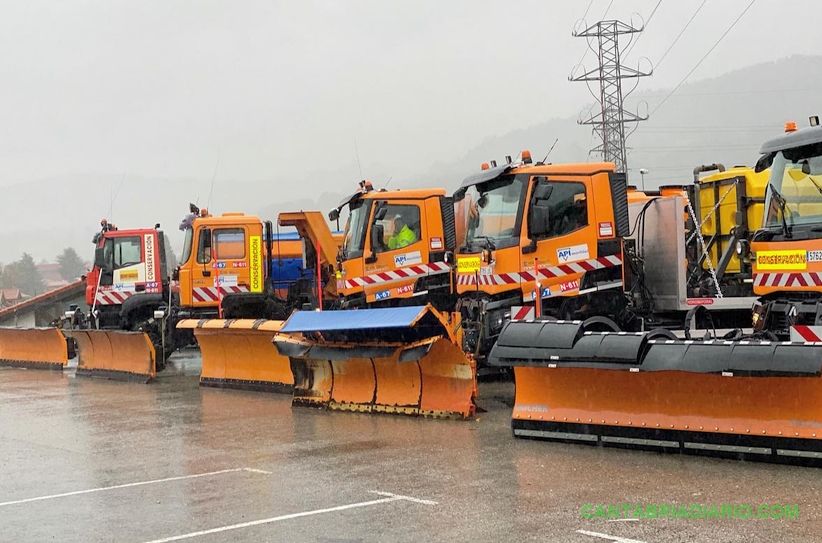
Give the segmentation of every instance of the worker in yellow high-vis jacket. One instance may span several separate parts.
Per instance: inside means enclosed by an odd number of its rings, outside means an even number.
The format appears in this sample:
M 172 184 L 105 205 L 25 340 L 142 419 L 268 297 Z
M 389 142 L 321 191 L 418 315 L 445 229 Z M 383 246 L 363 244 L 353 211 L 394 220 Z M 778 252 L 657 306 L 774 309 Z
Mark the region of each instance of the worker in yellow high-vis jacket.
M 417 241 L 417 237 L 413 230 L 408 226 L 403 218 L 398 215 L 394 220 L 394 234 L 389 238 L 388 245 L 389 250 L 399 249 L 411 245 Z

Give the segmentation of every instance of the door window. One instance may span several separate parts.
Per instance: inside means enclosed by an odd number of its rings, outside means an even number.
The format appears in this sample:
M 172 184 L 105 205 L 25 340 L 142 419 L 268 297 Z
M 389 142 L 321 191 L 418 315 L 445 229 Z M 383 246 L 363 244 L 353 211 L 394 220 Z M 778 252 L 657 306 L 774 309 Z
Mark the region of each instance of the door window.
M 417 205 L 397 205 L 391 204 L 381 207 L 377 215 L 383 217 L 373 222 L 379 227 L 375 230 L 383 235 L 381 239 L 373 240 L 376 253 L 403 249 L 420 241 L 421 235 L 420 210 Z
M 228 228 L 224 229 L 217 229 L 213 231 L 214 254 L 217 260 L 241 260 L 245 258 L 246 254 L 245 231 L 241 228 Z
M 549 183 L 552 188 L 548 200 L 537 200 L 533 205 L 531 211 L 531 230 L 536 238 L 543 239 L 561 236 L 571 233 L 588 225 L 587 198 L 585 187 L 583 183 L 541 181 L 540 183 Z

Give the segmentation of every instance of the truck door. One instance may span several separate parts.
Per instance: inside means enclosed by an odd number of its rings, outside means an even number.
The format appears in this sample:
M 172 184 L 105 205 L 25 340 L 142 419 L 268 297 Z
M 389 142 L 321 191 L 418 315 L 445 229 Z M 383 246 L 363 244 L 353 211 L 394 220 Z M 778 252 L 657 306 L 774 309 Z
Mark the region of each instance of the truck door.
M 263 247 L 261 227 L 251 228 L 247 225 L 234 225 L 218 226 L 202 226 L 196 233 L 197 247 L 195 264 L 192 268 L 192 284 L 191 293 L 192 305 L 196 307 L 216 307 L 223 295 L 250 292 L 262 292 L 264 280 L 263 273 Z
M 541 275 L 543 297 L 572 294 L 579 291 L 579 281 L 584 271 L 576 271 L 576 266 L 569 267 L 564 265 L 583 262 L 597 257 L 597 236 L 589 220 L 594 214 L 585 183 L 577 180 L 559 180 L 536 177 L 529 200 L 527 234 L 522 240 L 523 269 L 532 271 L 535 257 L 541 270 L 547 267 L 555 268 L 548 277 Z M 523 286 L 526 299 L 533 299 L 533 284 Z M 532 250 L 536 243 L 536 251 Z

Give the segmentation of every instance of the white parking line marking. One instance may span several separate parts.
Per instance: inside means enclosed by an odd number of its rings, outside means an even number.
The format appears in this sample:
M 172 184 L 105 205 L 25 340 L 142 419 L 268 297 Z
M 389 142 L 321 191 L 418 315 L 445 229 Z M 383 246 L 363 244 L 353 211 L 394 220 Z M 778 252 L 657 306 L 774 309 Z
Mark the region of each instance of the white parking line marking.
M 438 502 L 430 500 L 426 500 L 412 497 L 408 496 L 400 495 L 387 492 L 377 491 L 369 491 L 372 493 L 383 496 L 388 497 L 392 497 L 403 500 L 426 505 L 438 505 Z
M 257 473 L 271 474 L 271 472 L 249 468 L 235 468 L 230 469 L 203 473 L 183 476 L 172 477 L 154 480 L 137 482 L 111 486 L 70 492 L 5 502 L 0 503 L 0 507 L 66 497 L 119 489 L 183 480 L 243 471 Z
M 409 501 L 415 503 L 427 505 L 436 505 L 436 502 L 386 492 L 372 491 L 370 492 L 387 497 L 363 502 L 357 502 L 339 506 L 284 515 L 237 524 L 224 526 L 160 539 L 152 540 L 144 543 L 167 543 L 234 530 L 299 518 L 365 507 L 374 506 L 399 501 Z
M 647 543 L 642 541 L 615 536 L 596 532 L 592 532 L 584 530 L 578 530 L 575 532 L 585 535 L 602 539 L 606 539 L 614 543 Z
M 259 469 L 251 468 L 243 468 L 243 470 L 252 473 L 263 474 L 270 475 L 274 472 Z

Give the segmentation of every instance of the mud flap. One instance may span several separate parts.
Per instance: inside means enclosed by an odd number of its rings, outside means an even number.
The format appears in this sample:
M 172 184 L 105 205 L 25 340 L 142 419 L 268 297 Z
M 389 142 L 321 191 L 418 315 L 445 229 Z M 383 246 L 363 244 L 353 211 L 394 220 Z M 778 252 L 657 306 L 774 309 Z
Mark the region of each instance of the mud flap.
M 55 328 L 0 328 L 0 365 L 6 366 L 23 367 L 39 369 L 61 370 L 68 364 L 68 348 L 66 339 L 61 331 Z
M 294 382 L 294 405 L 315 406 L 338 410 L 364 412 L 380 412 L 443 418 L 466 418 L 475 414 L 476 372 L 474 363 L 465 357 L 455 341 L 446 318 L 429 306 L 348 311 L 295 312 L 285 324 L 274 342 L 279 352 L 290 359 Z
M 115 330 L 74 330 L 68 333 L 76 342 L 78 354 L 77 376 L 147 383 L 154 379 L 156 372 L 156 357 L 154 346 L 146 333 Z
M 233 319 L 235 320 L 206 319 L 198 320 L 190 319 L 180 321 L 177 325 L 177 329 L 192 329 L 200 347 L 202 359 L 201 386 L 275 392 L 291 393 L 294 383 L 288 358 L 280 355 L 272 344 L 272 340 L 282 326 L 283 321 L 273 320 Z
M 648 333 L 634 334 L 583 332 L 581 323 L 537 322 L 508 324 L 488 358 L 491 365 L 514 367 L 517 392 L 511 421 L 516 437 L 523 437 L 748 458 L 769 461 L 822 460 L 822 343 L 803 343 L 756 341 L 729 341 L 655 340 Z

